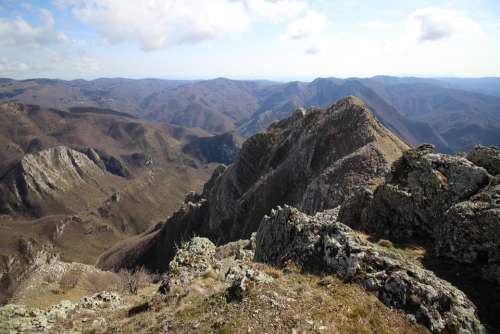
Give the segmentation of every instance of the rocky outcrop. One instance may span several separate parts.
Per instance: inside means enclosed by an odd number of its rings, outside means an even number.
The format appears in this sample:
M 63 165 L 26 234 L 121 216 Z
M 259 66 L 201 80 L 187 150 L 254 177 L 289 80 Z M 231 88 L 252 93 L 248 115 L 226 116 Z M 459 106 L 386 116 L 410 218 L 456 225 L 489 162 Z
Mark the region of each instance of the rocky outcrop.
M 439 154 L 429 144 L 404 152 L 403 157 L 395 164 L 385 183 L 373 193 L 368 190 L 362 191 L 341 209 L 341 221 L 353 227 L 360 228 L 397 241 L 407 241 L 418 242 L 431 247 L 436 255 L 447 257 L 461 263 L 478 265 L 487 280 L 500 283 L 500 188 L 498 179 L 487 172 L 495 173 L 498 166 L 497 159 L 500 154 L 500 150 L 495 148 L 476 147 L 467 157 Z
M 378 188 L 372 197 L 366 189 L 341 210 L 342 221 L 351 226 L 363 228 L 401 241 L 421 238 L 425 239 L 434 234 L 435 228 L 442 223 L 445 213 L 453 204 L 468 198 L 489 184 L 491 177 L 485 169 L 475 165 L 463 157 L 441 154 L 437 153 L 432 145 L 423 145 L 417 148 L 405 152 L 400 160 L 395 163 L 392 171 L 383 185 Z
M 207 238 L 194 237 L 180 247 L 172 260 L 169 264 L 169 271 L 167 276 L 160 286 L 159 291 L 163 294 L 167 295 L 172 294 L 175 289 L 181 289 L 187 287 L 195 280 L 208 275 L 217 276 L 222 276 L 227 290 L 227 298 L 230 300 L 240 300 L 248 291 L 252 285 L 270 283 L 274 280 L 266 274 L 251 267 L 249 263 L 254 256 L 253 243 L 249 240 L 242 240 L 217 247 Z
M 123 303 L 121 297 L 115 293 L 103 291 L 88 297 L 83 297 L 78 304 L 65 300 L 52 306 L 45 310 L 29 307 L 22 305 L 10 304 L 0 308 L 0 332 L 17 333 L 37 333 L 48 332 L 54 327 L 57 322 L 69 319 L 77 314 L 87 312 L 98 312 L 107 309 L 115 309 L 121 307 Z M 92 324 L 88 324 L 88 327 L 99 327 Z
M 500 285 L 500 184 L 497 180 L 490 186 L 468 200 L 453 205 L 446 213 L 442 224 L 437 228 L 435 236 L 437 253 L 462 263 L 479 265 L 482 272 L 482 276 L 488 280 Z
M 471 161 L 475 164 L 479 166 L 484 167 L 490 174 L 495 175 L 500 174 L 500 149 L 494 146 L 487 147 L 480 145 L 476 145 L 473 150 L 467 154 L 467 159 Z
M 40 216 L 52 208 L 56 211 L 65 212 L 72 210 L 71 199 L 77 208 L 85 205 L 79 198 L 78 190 L 85 186 L 91 186 L 97 198 L 102 191 L 99 182 L 106 173 L 102 169 L 85 155 L 81 153 L 63 146 L 58 146 L 33 154 L 28 154 L 0 179 L 0 212 L 8 214 L 17 214 L 22 213 Z M 57 200 L 64 197 L 64 201 Z
M 151 231 L 143 236 L 142 240 L 148 240 L 145 247 L 145 242 L 138 240 L 135 248 L 128 245 L 126 250 L 119 246 L 103 255 L 98 264 L 105 268 L 115 268 L 123 265 L 128 266 L 145 265 L 154 270 L 166 270 L 168 261 L 174 256 L 174 245 L 195 235 L 205 236 L 218 243 L 247 238 L 256 231 L 263 216 L 277 205 L 291 204 L 308 213 L 312 213 L 341 205 L 358 189 L 373 188 L 382 181 L 392 163 L 409 147 L 384 127 L 358 98 L 348 96 L 327 109 L 298 110 L 289 118 L 271 125 L 267 132 L 255 135 L 245 142 L 235 162 L 226 169 L 218 169 L 212 178 L 206 185 L 202 194 L 188 197 L 182 208 L 157 230 Z
M 272 211 L 269 217 L 263 219 L 256 237 L 255 260 L 283 266 L 289 260 L 297 262 L 306 268 L 321 272 L 334 274 L 347 281 L 359 283 L 367 290 L 376 293 L 381 301 L 389 306 L 404 310 L 415 321 L 425 326 L 433 333 L 486 333 L 477 317 L 475 307 L 465 294 L 447 282 L 438 278 L 431 272 L 399 256 L 361 239 L 347 226 L 337 221 L 337 211 L 320 213 L 313 217 L 302 213 L 294 208 L 286 206 Z

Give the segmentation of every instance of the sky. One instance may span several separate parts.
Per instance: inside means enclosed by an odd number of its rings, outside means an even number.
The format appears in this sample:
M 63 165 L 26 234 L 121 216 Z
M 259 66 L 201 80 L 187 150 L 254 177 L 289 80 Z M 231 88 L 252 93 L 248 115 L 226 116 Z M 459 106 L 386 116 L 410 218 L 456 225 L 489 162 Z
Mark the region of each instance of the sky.
M 500 1 L 496 0 L 406 0 L 117 0 L 0 0 L 0 76 L 21 79 L 38 77 L 66 79 L 112 77 L 180 79 L 202 79 L 225 77 L 236 79 L 311 80 L 317 77 L 366 77 L 377 75 L 436 77 L 469 77 L 500 76 Z

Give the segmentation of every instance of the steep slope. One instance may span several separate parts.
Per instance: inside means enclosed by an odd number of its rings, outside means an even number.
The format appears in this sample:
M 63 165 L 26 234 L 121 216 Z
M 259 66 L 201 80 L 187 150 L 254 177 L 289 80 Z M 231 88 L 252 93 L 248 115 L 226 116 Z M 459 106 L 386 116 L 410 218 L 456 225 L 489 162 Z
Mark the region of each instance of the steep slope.
M 201 128 L 217 134 L 234 130 L 235 124 L 248 118 L 259 107 L 259 95 L 261 90 L 269 85 L 265 82 L 241 81 L 220 78 L 216 79 L 181 85 L 170 90 L 165 90 L 151 95 L 141 102 L 141 107 L 145 111 L 144 118 L 162 121 L 183 126 Z
M 500 107 L 500 98 L 481 94 L 431 85 L 422 83 L 408 84 L 390 85 L 385 87 L 388 101 L 396 108 L 413 120 L 432 124 L 434 128 L 446 141 L 453 151 L 468 150 L 477 144 L 500 145 Z
M 272 125 L 267 132 L 253 136 L 245 142 L 237 159 L 230 167 L 217 169 L 201 195 L 187 196 L 184 206 L 166 222 L 140 237 L 115 248 L 100 258 L 100 266 L 108 268 L 126 266 L 146 265 L 154 269 L 165 270 L 169 260 L 173 255 L 175 245 L 194 234 L 207 236 L 220 243 L 246 237 L 257 230 L 261 218 L 277 205 L 292 204 L 307 212 L 312 213 L 340 205 L 359 187 L 375 187 L 389 170 L 390 164 L 397 159 L 408 146 L 384 127 L 360 100 L 354 97 L 349 97 L 339 101 L 327 109 L 297 110 L 292 117 Z
M 67 213 L 81 211 L 90 206 L 94 206 L 104 199 L 111 190 L 106 188 L 105 184 L 118 185 L 118 178 L 101 169 L 96 163 L 83 154 L 63 146 L 59 146 L 32 154 L 28 154 L 7 173 L 0 180 L 0 213 L 9 214 L 21 214 L 25 213 L 39 217 L 55 212 Z M 85 192 L 92 193 L 91 197 L 80 195 Z
M 186 191 L 201 190 L 222 155 L 210 155 L 210 163 L 194 154 L 184 152 L 184 147 L 204 137 L 206 152 L 236 152 L 238 148 L 230 146 L 233 142 L 225 142 L 223 149 L 216 147 L 221 142 L 209 139 L 203 131 L 147 122 L 123 113 L 93 108 L 72 108 L 66 111 L 12 103 L 0 105 L 0 285 L 2 289 L 0 304 L 13 292 L 20 276 L 33 265 L 38 253 L 47 250 L 60 255 L 63 260 L 94 264 L 98 255 L 119 241 L 144 231 L 174 211 L 181 204 Z
M 241 137 L 234 133 L 225 133 L 225 134 L 206 137 L 202 137 L 195 139 L 185 146 L 182 151 L 197 158 L 201 161 L 208 162 L 218 162 L 226 164 L 230 164 L 235 160 L 240 149 L 243 141 Z

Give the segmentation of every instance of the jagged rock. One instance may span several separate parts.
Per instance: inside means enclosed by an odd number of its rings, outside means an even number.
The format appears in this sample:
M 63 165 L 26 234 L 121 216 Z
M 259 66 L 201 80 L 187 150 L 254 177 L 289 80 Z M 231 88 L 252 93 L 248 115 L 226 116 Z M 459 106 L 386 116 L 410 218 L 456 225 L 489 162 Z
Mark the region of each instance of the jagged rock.
M 380 300 L 389 306 L 401 309 L 408 313 L 411 318 L 425 326 L 433 333 L 486 333 L 478 318 L 475 307 L 465 294 L 447 282 L 437 277 L 431 272 L 397 255 L 390 253 L 371 243 L 362 240 L 347 226 L 337 221 L 336 211 L 321 214 L 311 217 L 292 207 L 286 206 L 273 211 L 270 216 L 263 219 L 257 234 L 256 260 L 282 266 L 286 261 L 293 260 L 308 268 L 336 275 L 344 280 L 359 283 L 368 290 L 377 293 Z
M 154 270 L 167 271 L 167 260 L 172 258 L 176 252 L 173 246 L 196 235 L 207 237 L 220 244 L 241 239 L 248 239 L 257 229 L 262 217 L 277 205 L 292 204 L 307 212 L 312 213 L 337 206 L 343 203 L 358 189 L 373 188 L 383 180 L 391 165 L 409 147 L 389 131 L 377 120 L 360 99 L 348 96 L 326 109 L 312 108 L 306 112 L 302 111 L 296 113 L 289 118 L 271 125 L 267 132 L 255 135 L 245 142 L 236 160 L 230 167 L 217 169 L 211 180 L 207 183 L 201 196 L 197 203 L 187 203 L 162 226 L 161 231 L 155 231 L 144 235 L 145 243 L 138 243 L 137 247 L 126 249 L 114 249 L 102 256 L 98 265 L 104 268 L 115 268 L 121 265 L 129 266 L 144 265 Z
M 240 301 L 247 296 L 252 287 L 258 284 L 264 284 L 273 282 L 272 278 L 266 274 L 254 269 L 243 263 L 237 261 L 230 267 L 225 275 L 225 280 L 231 284 L 227 290 L 227 297 L 228 301 Z
M 500 174 L 500 148 L 493 146 L 488 147 L 480 145 L 476 145 L 472 151 L 467 154 L 467 159 L 471 161 L 478 166 L 484 167 L 490 174 L 495 175 Z
M 488 185 L 492 178 L 484 168 L 475 165 L 463 157 L 435 153 L 433 145 L 423 145 L 417 148 L 409 150 L 394 164 L 392 172 L 387 178 L 386 182 L 375 191 L 372 200 L 368 190 L 360 191 L 357 196 L 344 206 L 341 211 L 341 221 L 350 226 L 358 227 L 399 240 L 408 240 L 418 238 L 428 239 L 434 237 L 436 227 L 440 226 L 444 218 L 445 213 L 453 204 L 468 198 L 478 192 L 484 187 Z
M 160 292 L 165 294 L 172 290 L 175 286 L 188 284 L 195 278 L 216 268 L 217 264 L 215 257 L 216 247 L 208 238 L 193 237 L 190 241 L 186 242 L 180 247 L 172 260 L 169 264 L 169 274 L 166 280 L 161 283 Z
M 351 227 L 360 228 L 397 241 L 421 242 L 433 246 L 436 255 L 444 256 L 459 262 L 476 265 L 484 272 L 484 277 L 493 282 L 500 282 L 496 268 L 500 263 L 500 188 L 498 178 L 492 177 L 485 168 L 491 171 L 497 166 L 496 159 L 497 150 L 493 148 L 477 147 L 466 157 L 437 154 L 431 145 L 423 145 L 404 153 L 402 158 L 394 164 L 391 174 L 387 177 L 386 182 L 373 193 L 368 190 L 361 191 L 341 208 L 340 220 Z M 476 166 L 471 160 L 485 167 Z
M 466 201 L 458 203 L 453 206 L 446 212 L 444 220 L 436 231 L 436 248 L 439 255 L 448 257 L 462 263 L 473 264 L 481 264 L 485 278 L 500 285 L 500 272 L 498 269 L 500 265 L 500 184 L 494 184 L 472 197 Z
M 56 199 L 64 196 L 66 204 L 74 197 L 75 206 L 82 204 L 77 193 L 72 192 L 84 185 L 91 185 L 95 192 L 99 195 L 99 181 L 105 172 L 84 154 L 63 146 L 57 146 L 32 154 L 28 154 L 0 179 L 0 212 L 12 214 L 21 213 L 27 213 L 39 216 L 50 207 L 56 207 L 61 211 L 67 211 L 67 208 Z

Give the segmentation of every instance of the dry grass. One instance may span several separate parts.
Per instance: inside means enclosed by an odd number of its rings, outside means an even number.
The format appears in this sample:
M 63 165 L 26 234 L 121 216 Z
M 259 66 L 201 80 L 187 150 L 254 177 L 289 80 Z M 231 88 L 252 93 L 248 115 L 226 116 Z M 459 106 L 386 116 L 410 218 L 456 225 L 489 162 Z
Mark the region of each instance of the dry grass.
M 290 333 L 294 330 L 299 333 L 378 334 L 406 334 L 429 333 L 423 327 L 411 324 L 403 313 L 385 307 L 376 296 L 369 294 L 357 285 L 344 283 L 332 276 L 322 277 L 301 273 L 293 268 L 284 272 L 262 264 L 252 264 L 275 278 L 275 282 L 267 285 L 258 285 L 250 291 L 249 295 L 240 302 L 227 302 L 225 287 L 222 279 L 216 275 L 207 275 L 182 288 L 176 288 L 166 299 L 157 294 L 146 296 L 131 296 L 136 303 L 148 302 L 151 307 L 148 311 L 129 318 L 124 311 L 105 316 L 110 327 L 96 333 L 151 333 L 168 332 L 184 334 L 195 333 Z

